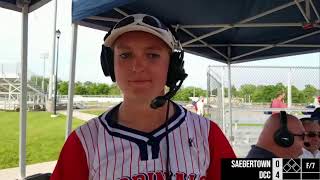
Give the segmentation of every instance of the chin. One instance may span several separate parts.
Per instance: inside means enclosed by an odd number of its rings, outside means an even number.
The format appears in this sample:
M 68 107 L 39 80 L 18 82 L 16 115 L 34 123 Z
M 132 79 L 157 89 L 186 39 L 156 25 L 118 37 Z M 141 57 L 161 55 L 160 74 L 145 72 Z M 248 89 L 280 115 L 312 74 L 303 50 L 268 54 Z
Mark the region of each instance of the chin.
M 137 91 L 135 92 L 131 92 L 126 95 L 129 99 L 134 99 L 146 101 L 150 101 L 157 97 L 159 95 L 155 95 L 147 91 Z

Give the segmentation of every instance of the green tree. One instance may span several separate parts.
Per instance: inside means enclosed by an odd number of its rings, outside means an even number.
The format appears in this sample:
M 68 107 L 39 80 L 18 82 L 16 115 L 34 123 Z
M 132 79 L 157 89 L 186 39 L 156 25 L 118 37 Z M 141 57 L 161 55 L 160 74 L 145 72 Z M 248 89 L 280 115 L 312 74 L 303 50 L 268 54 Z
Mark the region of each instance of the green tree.
M 317 89 L 313 86 L 309 84 L 307 85 L 305 85 L 305 87 L 303 91 L 302 90 L 304 97 L 305 95 L 305 100 L 306 102 L 304 103 L 312 103 L 313 101 L 314 95 L 315 97 L 317 93 Z
M 298 89 L 294 86 L 291 87 L 292 101 L 294 103 L 302 103 L 306 102 L 306 99 L 303 93 L 304 92 L 300 92 L 299 89 Z
M 234 85 L 232 85 L 231 88 L 231 96 L 234 97 L 238 97 L 239 95 L 239 93 Z M 228 88 L 224 88 L 224 93 L 225 97 L 228 97 Z
M 77 82 L 76 84 L 75 82 L 75 94 L 78 95 L 87 95 L 88 93 L 87 89 L 86 88 L 81 82 Z
M 194 93 L 195 89 L 190 87 L 189 88 L 185 88 L 181 87 L 178 92 L 177 92 L 173 98 L 173 100 L 182 101 L 188 101 L 190 96 L 191 97 L 192 97 Z
M 239 91 L 239 95 L 240 97 L 244 97 L 248 95 L 252 96 L 256 89 L 256 86 L 251 84 L 243 84 L 245 85 L 241 85 Z
M 275 85 L 261 85 L 257 86 L 253 94 L 252 95 L 252 101 L 255 102 L 270 102 L 276 97 L 279 92 L 286 92 L 286 87 L 281 83 L 279 83 Z
M 114 83 L 110 86 L 110 87 L 108 95 L 121 95 L 121 92 L 117 85 Z
M 262 85 L 258 85 L 256 89 L 252 96 L 252 101 L 255 102 L 271 102 L 271 101 L 274 97 L 275 92 L 274 87 L 273 85 L 268 85 L 266 86 Z
M 100 83 L 102 84 L 98 84 L 97 87 L 96 86 L 99 95 L 105 95 L 109 94 L 110 88 L 107 84 L 106 84 Z
M 97 87 L 98 87 L 97 83 L 90 83 L 89 85 L 85 85 L 86 88 L 88 92 L 88 95 L 100 95 L 99 91 Z
M 68 82 L 66 81 L 60 81 L 58 84 L 58 91 L 60 95 L 68 95 Z
M 193 97 L 193 96 L 197 97 L 202 96 L 206 96 L 206 90 L 200 89 L 202 88 L 194 87 L 188 87 L 184 88 L 182 87 L 173 98 L 173 100 L 182 101 L 188 101 L 190 100 L 189 97 Z
M 83 86 L 87 86 L 88 87 L 92 85 L 93 84 L 95 84 L 90 81 L 87 81 L 83 83 Z

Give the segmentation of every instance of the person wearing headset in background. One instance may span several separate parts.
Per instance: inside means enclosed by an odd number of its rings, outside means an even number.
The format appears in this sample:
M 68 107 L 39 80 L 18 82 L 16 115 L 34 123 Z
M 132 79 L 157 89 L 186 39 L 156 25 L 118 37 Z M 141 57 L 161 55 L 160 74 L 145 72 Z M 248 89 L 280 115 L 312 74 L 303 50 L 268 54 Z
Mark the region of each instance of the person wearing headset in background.
M 320 158 L 320 150 L 319 152 L 320 144 L 320 127 L 319 123 L 320 117 L 320 111 L 319 113 L 320 108 L 318 108 L 311 114 L 311 118 L 301 118 L 301 121 L 305 129 L 305 136 L 304 143 L 303 154 L 299 157 L 304 158 Z
M 235 154 L 225 136 L 215 123 L 186 109 L 170 100 L 179 88 L 186 77 L 183 67 L 183 49 L 171 30 L 155 17 L 144 14 L 134 14 L 121 19 L 106 35 L 101 55 L 101 63 L 105 76 L 111 76 L 113 81 L 117 83 L 123 94 L 123 102 L 73 131 L 65 143 L 54 171 L 51 180 L 60 179 L 118 179 L 122 180 L 135 179 L 220 179 L 220 159 L 225 158 L 235 158 Z M 165 85 L 169 86 L 169 92 L 165 94 Z
M 299 119 L 291 115 L 287 115 L 285 111 L 280 111 L 280 113 L 274 114 L 270 116 L 267 120 L 261 133 L 259 137 L 256 145 L 253 145 L 246 158 L 298 158 L 302 153 L 304 134 L 305 131 L 303 126 Z

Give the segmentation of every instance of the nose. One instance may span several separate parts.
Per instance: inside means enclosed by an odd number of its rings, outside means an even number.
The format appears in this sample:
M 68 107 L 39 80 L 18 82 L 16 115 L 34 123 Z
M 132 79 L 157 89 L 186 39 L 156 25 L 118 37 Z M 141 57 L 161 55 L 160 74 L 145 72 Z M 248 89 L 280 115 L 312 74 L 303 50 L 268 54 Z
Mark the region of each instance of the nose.
M 143 72 L 145 69 L 146 64 L 146 60 L 142 57 L 144 56 L 137 56 L 133 59 L 132 64 L 132 71 L 135 72 Z

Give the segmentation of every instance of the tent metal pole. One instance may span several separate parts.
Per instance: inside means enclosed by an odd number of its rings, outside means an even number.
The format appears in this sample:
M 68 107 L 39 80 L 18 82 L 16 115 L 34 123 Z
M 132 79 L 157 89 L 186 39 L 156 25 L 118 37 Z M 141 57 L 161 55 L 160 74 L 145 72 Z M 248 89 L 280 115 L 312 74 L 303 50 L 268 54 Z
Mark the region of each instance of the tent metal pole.
M 179 25 L 179 27 L 185 28 L 188 29 L 207 28 L 217 28 L 234 27 L 232 28 L 241 27 L 302 27 L 304 23 L 298 22 L 294 23 L 253 23 L 235 24 L 211 24 L 193 25 Z M 104 21 L 111 22 L 118 22 L 121 20 L 117 18 L 104 17 L 100 16 L 92 16 L 87 18 L 87 19 Z M 178 25 L 173 25 L 174 29 Z
M 203 28 L 218 28 L 229 27 L 231 26 L 235 28 L 238 27 L 300 27 L 304 24 L 303 23 L 297 22 L 295 23 L 254 23 L 236 24 L 212 24 L 194 25 L 180 25 L 179 27 L 190 29 Z M 89 17 L 88 19 L 90 19 Z
M 302 27 L 304 23 L 298 22 L 295 23 L 254 23 L 236 24 L 212 24 L 194 25 L 179 25 L 179 27 L 188 29 L 207 28 L 217 28 L 232 27 L 236 28 L 237 27 Z M 97 16 L 91 16 L 86 19 L 105 21 L 110 22 L 119 22 L 120 20 L 121 19 L 107 17 Z M 173 25 L 174 28 L 178 26 L 177 25 Z
M 232 60 L 235 60 L 240 58 L 246 56 L 257 53 L 263 51 L 270 49 L 276 46 L 268 46 L 257 50 L 246 53 L 243 54 L 232 58 Z
M 294 0 L 295 3 L 298 8 L 305 19 L 307 23 L 310 23 L 310 21 L 304 11 L 302 7 L 298 1 L 299 0 Z
M 128 16 L 128 14 L 122 10 L 118 8 L 115 8 L 113 9 L 124 16 Z
M 225 96 L 224 90 L 225 88 L 224 83 L 225 79 L 224 76 L 225 72 L 224 74 L 225 69 L 224 71 L 224 66 L 222 66 L 221 69 L 221 93 L 222 99 L 221 97 L 222 101 L 222 119 L 223 127 L 223 131 L 226 135 L 226 129 L 225 114 L 225 100 L 224 102 Z
M 57 0 L 53 0 L 54 11 L 54 15 L 53 32 L 52 51 L 51 55 L 52 59 L 51 64 L 51 70 L 49 76 L 49 86 L 48 99 L 53 105 L 53 83 L 54 79 L 55 65 L 55 59 L 56 41 L 56 33 L 57 15 Z
M 255 67 L 257 66 L 245 65 L 239 65 L 231 67 L 234 69 L 241 68 L 267 68 L 282 69 L 288 69 L 294 67 L 292 66 L 259 66 Z M 302 66 L 293 66 L 296 68 L 306 68 L 314 70 L 317 70 L 318 68 L 318 67 Z M 212 65 L 214 66 L 210 66 L 213 67 L 227 67 L 224 65 Z M 231 64 L 233 64 L 232 61 Z
M 285 4 L 272 9 L 264 12 L 255 16 L 245 19 L 237 23 L 235 23 L 235 25 L 239 24 L 243 24 L 248 22 L 259 18 L 278 11 L 286 8 L 291 6 L 295 4 L 295 2 L 292 2 Z M 228 26 L 211 32 L 198 37 L 198 38 L 193 39 L 183 43 L 181 44 L 184 46 L 192 43 L 205 38 L 219 33 L 227 30 L 233 28 L 233 26 Z M 305 0 L 295 0 L 298 2 L 302 2 Z
M 119 22 L 120 20 L 121 19 L 113 18 L 106 17 L 96 16 L 92 16 L 90 17 L 89 17 L 86 19 L 97 20 L 110 22 Z
M 229 139 L 232 143 L 234 140 L 234 139 L 232 131 L 232 126 L 233 122 L 232 117 L 232 109 L 231 94 L 231 86 L 232 88 L 231 81 L 231 61 L 229 58 L 228 65 L 228 92 L 229 108 L 229 114 L 230 128 L 229 126 L 230 130 L 229 129 L 230 133 L 230 139 Z M 230 50 L 230 46 L 228 49 L 228 53 Z
M 291 108 L 292 106 L 292 68 L 289 68 L 288 77 L 288 83 L 287 96 L 287 100 L 288 108 Z
M 311 15 L 310 12 L 311 14 L 310 4 L 310 0 L 305 0 L 305 12 L 306 16 L 310 21 L 311 19 Z
M 225 59 L 227 60 L 229 58 L 227 57 L 222 53 L 216 49 L 212 47 L 208 46 L 208 45 L 205 41 L 201 40 L 198 40 L 203 44 L 207 46 L 205 47 L 207 47 L 215 52 L 221 56 Z M 186 29 L 184 28 L 179 28 L 182 30 L 191 36 L 191 37 L 196 38 L 196 36 L 192 33 Z
M 110 29 L 110 27 L 99 25 L 92 23 L 83 21 L 79 21 L 78 23 L 77 21 L 78 27 L 79 25 L 82 26 L 95 29 L 103 31 L 109 31 Z
M 320 16 L 319 13 L 316 8 L 312 0 L 310 0 L 310 4 L 313 10 L 316 15 L 318 20 L 320 20 Z
M 226 47 L 230 46 L 241 47 L 264 47 L 268 46 L 285 47 L 295 47 L 312 48 L 318 48 L 320 47 L 320 43 L 319 45 L 313 44 L 277 44 L 279 45 L 275 44 L 208 44 L 208 46 L 203 44 L 190 44 L 183 47 L 209 47 L 207 46 L 216 47 Z
M 67 139 L 72 130 L 73 104 L 74 88 L 75 74 L 76 58 L 77 42 L 78 26 L 77 24 L 73 24 L 72 27 L 73 27 L 72 32 L 72 37 L 71 56 L 70 70 L 69 79 L 68 97 L 67 114 L 68 114 L 66 124 L 66 130 L 65 139 Z
M 317 68 L 318 72 L 318 76 L 319 80 L 318 89 L 317 95 L 320 96 L 320 90 L 319 92 L 320 86 L 320 48 L 318 51 L 318 60 L 319 66 L 317 67 L 318 69 Z
M 257 50 L 242 54 L 243 55 L 236 56 L 230 59 L 234 60 L 238 59 L 242 57 L 250 55 L 256 53 L 270 49 L 274 47 L 277 47 L 278 45 L 285 44 L 298 40 L 314 35 L 320 33 L 320 30 L 316 31 L 315 31 L 311 33 L 307 34 L 291 39 L 290 39 L 286 41 L 281 42 L 277 44 L 265 47 Z
M 26 132 L 27 110 L 27 80 L 28 50 L 28 19 L 29 3 L 23 3 L 22 6 L 22 36 L 21 57 L 21 79 L 20 86 L 21 84 L 20 99 L 20 132 L 19 143 L 20 141 L 19 148 L 19 162 L 20 174 L 20 178 L 23 179 L 26 177 Z

